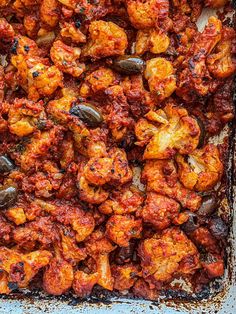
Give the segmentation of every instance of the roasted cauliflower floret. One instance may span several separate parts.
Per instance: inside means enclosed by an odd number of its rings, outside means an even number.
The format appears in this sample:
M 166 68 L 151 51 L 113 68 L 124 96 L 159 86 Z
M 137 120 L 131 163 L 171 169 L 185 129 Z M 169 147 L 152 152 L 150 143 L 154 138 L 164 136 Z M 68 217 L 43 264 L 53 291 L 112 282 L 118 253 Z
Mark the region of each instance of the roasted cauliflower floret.
M 7 273 L 8 283 L 12 282 L 16 284 L 20 288 L 27 287 L 32 278 L 36 275 L 41 268 L 49 264 L 51 257 L 52 259 L 52 254 L 48 251 L 43 250 L 33 251 L 27 254 L 21 254 L 15 251 L 16 250 L 9 249 L 5 247 L 0 247 L 0 251 L 1 269 Z
M 52 28 L 56 26 L 58 22 L 59 18 L 59 8 L 57 0 L 43 0 L 41 1 L 40 10 L 40 18 L 43 23 Z
M 124 55 L 126 49 L 128 44 L 127 36 L 124 30 L 120 27 L 112 22 L 108 22 L 100 20 L 94 21 L 90 23 L 89 30 L 90 36 L 88 42 L 83 49 L 83 56 L 90 57 L 97 59 L 105 57 L 112 56 Z
M 110 215 L 114 214 L 118 215 L 129 214 L 140 210 L 141 206 L 143 202 L 143 196 L 141 192 L 134 186 L 129 186 L 131 187 L 127 188 L 126 187 L 113 191 L 109 198 L 104 203 L 99 206 L 99 211 L 103 213 L 103 214 Z
M 126 264 L 121 266 L 119 265 L 112 265 L 111 269 L 113 278 L 114 278 L 114 289 L 121 291 L 125 290 L 129 290 L 134 284 L 135 282 L 138 278 L 139 272 L 137 266 L 130 264 Z
M 84 72 L 85 68 L 85 64 L 81 63 L 79 63 L 79 58 L 81 53 L 81 49 L 76 47 L 76 48 L 65 45 L 62 41 L 58 40 L 54 42 L 52 47 L 50 51 L 50 56 L 55 65 L 63 72 L 70 74 L 74 77 L 78 77 Z
M 187 110 L 183 108 L 168 104 L 163 110 L 161 109 L 156 112 L 154 112 L 151 118 L 155 117 L 156 121 L 160 122 L 159 126 L 155 130 L 155 126 L 151 127 L 147 122 L 141 124 L 139 123 L 136 127 L 136 135 L 141 141 L 141 145 L 147 138 L 151 137 L 149 142 L 145 150 L 144 155 L 144 159 L 167 159 L 172 157 L 178 152 L 181 154 L 185 154 L 190 153 L 196 148 L 199 142 L 200 133 L 200 129 L 196 119 L 189 116 Z M 142 134 L 140 131 L 140 126 L 142 129 L 142 124 L 148 124 L 148 129 Z M 150 119 L 150 114 L 145 115 Z
M 154 58 L 147 61 L 145 70 L 144 75 L 148 82 L 150 90 L 155 96 L 159 101 L 161 101 L 168 97 L 175 91 L 176 87 L 176 78 L 174 74 L 174 69 L 170 61 L 168 61 L 164 58 Z
M 153 283 L 164 282 L 170 281 L 176 275 L 192 274 L 200 267 L 198 250 L 195 246 L 179 228 L 174 227 L 164 230 L 161 235 L 157 234 L 152 237 L 141 242 L 139 249 L 139 255 L 141 259 L 142 273 L 145 279 Z
M 180 155 L 177 156 L 176 159 L 178 166 L 178 170 L 179 178 L 182 183 L 185 187 L 189 189 L 193 189 L 197 191 L 205 191 L 210 189 L 214 187 L 216 183 L 220 180 L 223 172 L 223 165 L 220 159 L 219 152 L 216 146 L 212 144 L 207 144 L 204 148 L 196 150 L 189 155 L 188 155 L 187 159 Z
M 79 298 L 84 298 L 90 295 L 94 286 L 98 281 L 99 275 L 96 271 L 96 273 L 88 274 L 82 271 L 79 270 L 75 272 L 73 284 L 73 289 L 77 296 L 81 297 Z
M 164 53 L 167 49 L 170 43 L 170 41 L 169 37 L 165 33 L 160 30 L 154 29 L 147 29 L 143 30 L 139 30 L 137 34 L 135 48 L 136 54 L 141 55 L 148 51 L 153 52 L 151 53 L 157 54 Z
M 71 288 L 73 281 L 74 277 L 73 270 L 71 264 L 60 258 L 56 257 L 52 259 L 44 272 L 43 279 L 43 286 L 46 292 L 53 295 L 60 295 L 66 292 Z
M 104 92 L 106 88 L 107 88 L 115 83 L 116 77 L 114 73 L 111 69 L 104 67 L 100 67 L 100 68 L 91 73 L 87 76 L 86 77 L 80 89 L 80 94 L 82 97 L 86 97 L 91 95 L 91 93 L 99 93 Z
M 12 207 L 7 210 L 6 214 L 5 214 L 8 219 L 13 222 L 17 225 L 20 225 L 25 223 L 26 221 L 26 216 L 23 208 L 21 207 Z
M 192 212 L 198 209 L 201 203 L 201 197 L 193 191 L 187 189 L 179 182 L 178 177 L 177 171 L 173 161 L 171 160 L 150 160 L 152 161 L 147 161 L 144 167 L 142 174 L 142 180 L 147 183 L 147 191 L 154 191 L 158 193 L 169 197 L 181 203 L 184 208 L 189 208 Z
M 9 129 L 11 133 L 15 134 L 20 137 L 23 137 L 28 135 L 32 133 L 37 127 L 38 120 L 41 119 L 45 118 L 45 115 L 42 101 L 35 103 L 24 98 L 20 99 L 15 99 L 13 105 L 10 106 L 10 109 L 8 113 L 8 117 Z
M 0 52 L 2 53 L 6 53 L 7 49 L 9 49 L 13 41 L 15 33 L 13 27 L 9 24 L 5 18 L 0 18 Z M 0 6 L 1 8 L 1 3 Z
M 85 177 L 91 184 L 98 185 L 104 185 L 104 184 L 109 182 L 111 178 L 111 177 L 113 162 L 112 158 L 105 158 L 107 157 L 102 158 L 98 158 L 94 157 L 89 160 L 85 167 L 83 172 Z
M 79 195 L 80 199 L 86 202 L 93 204 L 100 204 L 104 202 L 108 197 L 109 196 L 109 192 L 105 190 L 101 187 L 99 186 L 95 186 L 89 183 L 89 181 L 82 175 L 78 177 L 77 185 L 78 187 Z
M 207 66 L 209 70 L 213 75 L 215 77 L 220 79 L 221 78 L 225 78 L 235 73 L 236 69 L 236 56 L 234 51 L 233 50 L 236 43 L 236 33 L 234 29 L 233 28 L 225 27 L 222 31 L 222 36 L 221 40 L 217 45 L 213 53 L 208 56 L 207 59 Z
M 79 43 L 85 43 L 86 41 L 86 36 L 73 24 L 75 23 L 69 23 L 65 22 L 62 27 L 60 33 L 63 38 L 67 38 L 71 39 L 71 41 L 78 44 Z
M 115 243 L 122 247 L 125 247 L 129 245 L 129 243 L 130 239 L 135 238 L 139 238 L 141 234 L 142 228 L 142 223 L 141 219 L 139 219 L 135 220 L 133 216 L 123 215 L 112 215 L 108 220 L 106 226 L 106 233 L 109 238 Z
M 183 223 L 188 220 L 188 216 L 180 213 L 180 204 L 174 200 L 170 198 L 154 192 L 148 192 L 144 207 L 143 207 L 141 215 L 144 222 L 149 223 L 154 226 L 157 230 L 161 230 L 167 228 L 173 223 L 177 225 L 180 219 L 182 224 Z
M 143 0 L 145 1 L 137 0 L 126 0 L 127 6 L 127 10 L 129 17 L 130 20 L 133 26 L 138 29 L 142 29 L 154 27 L 157 25 L 161 25 L 167 18 L 169 13 L 169 1 L 167 0 Z

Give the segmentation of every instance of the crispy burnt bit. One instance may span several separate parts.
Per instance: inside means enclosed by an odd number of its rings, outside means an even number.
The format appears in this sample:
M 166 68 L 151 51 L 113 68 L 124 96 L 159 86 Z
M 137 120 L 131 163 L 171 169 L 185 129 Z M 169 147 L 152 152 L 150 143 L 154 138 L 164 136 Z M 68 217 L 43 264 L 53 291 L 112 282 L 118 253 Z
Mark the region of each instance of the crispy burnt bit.
M 195 192 L 185 188 L 179 181 L 177 171 L 174 162 L 171 160 L 151 160 L 147 161 L 142 172 L 142 179 L 147 185 L 147 191 L 154 191 L 158 193 L 172 198 L 181 203 L 182 207 L 190 209 L 192 211 L 196 211 L 200 207 L 201 201 L 201 197 Z
M 104 203 L 99 206 L 99 211 L 104 214 L 109 215 L 116 214 L 121 215 L 125 214 L 124 215 L 133 213 L 137 212 L 138 213 L 141 209 L 144 198 L 142 194 L 136 187 L 131 185 L 130 187 L 125 186 L 120 188 L 120 189 L 112 191 L 112 192 L 109 197 Z
M 178 168 L 179 179 L 184 186 L 189 189 L 193 189 L 197 191 L 205 191 L 209 190 L 215 186 L 220 180 L 222 176 L 223 172 L 223 165 L 220 159 L 219 149 L 213 144 L 208 144 L 201 149 L 197 149 L 187 156 L 187 161 L 182 155 L 177 155 L 176 159 Z
M 184 213 L 180 213 L 180 204 L 174 200 L 170 198 L 154 192 L 148 192 L 144 207 L 142 208 L 141 216 L 144 222 L 149 223 L 154 226 L 158 230 L 162 230 L 168 227 L 172 224 L 181 224 L 185 222 L 189 217 Z
M 44 272 L 43 277 L 43 287 L 45 291 L 49 294 L 56 295 L 61 295 L 65 293 L 71 288 L 73 281 L 74 277 L 73 268 L 71 264 L 64 260 L 60 257 L 54 257 L 56 258 L 52 258 L 50 262 L 47 266 Z
M 113 137 L 116 141 L 120 141 L 127 133 L 128 129 L 132 128 L 134 122 L 129 113 L 129 105 L 126 98 L 122 86 L 116 85 L 106 89 L 105 94 L 108 97 L 107 102 L 106 109 L 108 113 L 107 117 L 105 119 Z
M 5 18 L 0 18 L 0 53 L 6 54 L 9 50 L 14 40 L 14 37 L 15 33 L 13 27 L 9 24 Z
M 112 276 L 111 271 L 109 259 L 109 255 L 115 248 L 115 247 L 109 240 L 101 229 L 96 229 L 85 242 L 85 246 L 89 255 L 95 260 L 96 264 L 96 271 L 98 274 L 98 278 L 97 283 L 104 288 L 108 290 L 113 290 L 114 280 Z
M 144 125 L 144 133 L 140 131 L 139 126 L 143 129 L 143 123 L 136 126 L 136 136 L 141 135 L 141 143 L 147 138 L 151 137 L 143 155 L 144 159 L 167 159 L 173 157 L 178 150 L 182 154 L 191 153 L 198 146 L 200 135 L 200 129 L 196 119 L 189 116 L 186 109 L 171 104 L 167 104 L 166 107 L 155 112 L 151 111 L 146 114 L 147 119 L 157 123 L 156 131 L 154 126 L 152 127 L 148 125 L 148 131 L 146 132 Z
M 142 241 L 139 246 L 139 255 L 141 259 L 142 275 L 145 280 L 158 286 L 159 285 L 173 280 L 176 275 L 191 275 L 195 273 L 198 268 L 200 268 L 198 249 L 195 246 L 179 228 L 174 227 L 164 230 L 161 235 L 157 234 L 153 237 Z
M 222 25 L 221 21 L 214 17 L 210 17 L 207 25 L 202 33 L 198 33 L 194 38 L 193 42 L 182 65 L 183 70 L 180 71 L 178 75 L 178 84 L 176 92 L 178 96 L 182 98 L 186 101 L 190 101 L 194 99 L 193 96 L 205 96 L 212 91 L 214 86 L 213 81 L 211 77 L 206 63 L 207 57 L 213 50 L 221 38 L 222 29 Z
M 136 265 L 130 264 L 126 264 L 124 265 L 112 265 L 111 268 L 112 275 L 114 279 L 114 289 L 120 291 L 128 290 L 133 286 L 135 282 L 138 278 L 139 273 L 138 268 Z
M 52 253 L 45 250 L 41 250 L 33 251 L 29 253 L 25 254 L 19 253 L 13 249 L 9 249 L 5 247 L 1 247 L 0 249 L 1 269 L 5 271 L 7 274 L 8 279 L 8 283 L 16 283 L 19 288 L 23 288 L 27 287 L 32 278 L 37 274 L 39 270 L 47 265 L 52 257 Z
M 108 22 L 100 20 L 96 21 L 92 21 L 89 27 L 89 32 L 90 36 L 87 42 L 82 51 L 82 55 L 85 57 L 90 57 L 96 60 L 97 59 L 110 56 L 115 56 L 124 55 L 126 49 L 128 45 L 127 36 L 123 28 L 119 27 L 119 26 L 112 22 Z
M 113 242 L 122 247 L 126 247 L 129 245 L 129 241 L 133 238 L 139 238 L 141 237 L 142 227 L 142 220 L 140 219 L 136 219 L 132 216 L 124 215 L 112 215 L 108 220 L 106 224 L 106 234 Z
M 137 297 L 142 298 L 150 300 L 156 300 L 158 297 L 158 292 L 155 286 L 150 287 L 150 286 L 144 279 L 140 278 L 134 283 L 134 285 L 132 290 L 133 294 Z

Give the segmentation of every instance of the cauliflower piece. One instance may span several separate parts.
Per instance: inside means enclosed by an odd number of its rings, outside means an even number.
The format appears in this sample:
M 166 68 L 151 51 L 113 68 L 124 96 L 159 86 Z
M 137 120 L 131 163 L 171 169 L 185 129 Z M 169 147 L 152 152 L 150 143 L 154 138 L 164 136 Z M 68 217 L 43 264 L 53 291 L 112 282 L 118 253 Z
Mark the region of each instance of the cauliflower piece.
M 51 257 L 52 259 L 52 255 L 49 251 L 43 250 L 39 250 L 31 252 L 27 254 L 21 254 L 17 252 L 12 249 L 9 249 L 5 247 L 0 247 L 0 251 L 1 269 L 7 273 L 8 283 L 13 282 L 20 288 L 27 287 L 32 278 L 36 275 L 41 268 L 49 264 Z
M 112 22 L 108 22 L 100 20 L 96 21 L 92 21 L 89 28 L 90 37 L 88 42 L 83 49 L 83 56 L 90 57 L 97 59 L 105 57 L 112 56 L 124 55 L 126 49 L 128 45 L 127 35 L 123 29 L 117 25 Z
M 85 243 L 86 248 L 89 255 L 95 260 L 97 268 L 98 278 L 97 283 L 104 288 L 108 290 L 113 290 L 114 279 L 113 278 L 111 274 L 111 270 L 109 260 L 109 253 L 113 251 L 115 248 L 102 231 L 98 229 L 92 233 Z
M 72 207 L 68 205 L 55 205 L 49 202 L 44 201 L 39 199 L 35 199 L 34 203 L 39 206 L 45 211 L 51 215 L 56 220 L 66 226 L 70 225 L 76 233 L 76 237 L 75 237 L 77 242 L 81 242 L 85 240 L 93 231 L 95 226 L 95 222 L 93 217 L 91 213 L 83 211 L 80 207 Z
M 140 238 L 141 233 L 142 229 L 142 220 L 140 219 L 135 220 L 133 216 L 123 215 L 112 215 L 108 220 L 106 224 L 106 235 L 115 243 L 122 247 L 126 247 L 129 245 L 129 241 L 133 238 Z
M 180 204 L 174 200 L 170 198 L 154 192 L 148 192 L 144 207 L 143 208 L 141 214 L 144 222 L 149 223 L 154 226 L 157 230 L 161 230 L 169 227 L 173 223 L 175 224 L 179 222 L 183 223 L 188 220 L 188 216 L 186 214 L 183 218 L 183 213 L 180 213 Z
M 228 27 L 224 27 L 222 31 L 222 36 L 221 40 L 217 45 L 214 51 L 214 53 L 210 54 L 207 58 L 207 66 L 209 70 L 213 75 L 215 77 L 221 79 L 221 78 L 225 78 L 235 73 L 236 69 L 236 58 L 234 53 L 233 55 L 233 48 L 236 42 L 236 33 L 234 29 Z
M 15 33 L 13 27 L 9 24 L 5 18 L 0 18 L 0 53 L 6 53 L 10 47 L 12 45 Z M 0 6 L 1 8 L 1 3 Z
M 7 6 L 10 1 L 11 0 L 1 0 L 0 5 L 0 7 L 3 7 Z
M 63 78 L 62 74 L 59 69 L 55 66 L 52 66 L 48 67 L 41 63 L 37 63 L 35 66 L 28 71 L 28 98 L 35 101 L 42 97 L 49 96 L 55 92 L 58 87 L 63 87 Z
M 130 186 L 129 188 L 125 187 L 112 191 L 112 192 L 109 198 L 103 203 L 99 206 L 99 211 L 104 214 L 109 215 L 115 214 L 116 215 L 124 215 L 133 213 L 140 210 L 144 198 L 141 192 L 134 186 Z
M 40 17 L 41 21 L 51 28 L 54 28 L 57 24 L 59 20 L 59 6 L 57 0 L 43 0 L 41 1 L 40 10 Z
M 201 248 L 203 248 L 208 252 L 212 253 L 213 254 L 218 254 L 220 253 L 220 249 L 219 244 L 217 240 L 206 227 L 199 227 L 191 233 L 191 238 L 194 242 L 195 244 Z
M 63 72 L 67 73 L 73 76 L 74 77 L 78 77 L 84 72 L 85 68 L 85 64 L 81 63 L 79 63 L 79 58 L 81 53 L 81 49 L 76 47 L 76 48 L 65 45 L 62 41 L 58 40 L 54 42 L 52 47 L 50 51 L 50 56 L 55 65 Z
M 26 216 L 23 208 L 19 207 L 10 207 L 5 214 L 8 219 L 13 222 L 17 225 L 20 225 L 25 223 L 26 221 Z
M 90 295 L 94 286 L 98 281 L 99 275 L 96 271 L 96 273 L 88 274 L 82 271 L 79 270 L 75 272 L 73 284 L 73 289 L 76 295 L 81 298 L 84 298 Z
M 229 1 L 230 0 L 205 0 L 204 2 L 206 7 L 210 7 L 216 9 L 220 8 L 226 5 Z
M 19 99 L 16 98 L 12 106 L 10 106 L 10 109 L 8 113 L 8 117 L 9 129 L 11 133 L 15 134 L 20 137 L 23 137 L 28 135 L 32 133 L 37 128 L 37 124 L 39 119 L 44 119 L 45 117 L 44 109 L 43 105 L 43 101 L 40 101 L 36 103 L 25 98 Z
M 157 300 L 159 296 L 159 294 L 156 288 L 152 286 L 152 288 L 150 288 L 150 285 L 143 279 L 138 279 L 134 284 L 134 286 L 132 290 L 135 296 L 136 296 L 139 298 L 150 300 Z
M 198 250 L 195 246 L 179 228 L 174 227 L 165 230 L 160 234 L 156 234 L 152 237 L 141 242 L 138 251 L 141 259 L 142 273 L 145 280 L 150 280 L 153 284 L 158 284 L 158 282 L 167 282 L 174 279 L 174 276 L 192 274 L 200 267 Z
M 104 184 L 109 182 L 111 178 L 111 172 L 112 170 L 113 162 L 112 158 L 102 157 L 104 158 L 98 158 L 94 157 L 89 160 L 84 169 L 83 173 L 85 177 L 91 184 L 98 185 L 104 185 Z
M 109 196 L 109 192 L 103 189 L 103 188 L 99 186 L 95 186 L 91 185 L 87 179 L 82 175 L 79 174 L 77 183 L 79 192 L 79 196 L 81 200 L 92 204 L 100 204 L 104 202 L 108 197 Z
M 192 211 L 196 211 L 199 207 L 201 203 L 201 197 L 193 191 L 187 189 L 179 182 L 176 168 L 172 160 L 151 160 L 147 161 L 142 172 L 142 180 L 147 183 L 147 191 L 154 191 L 159 194 L 167 196 L 181 203 L 182 206 L 191 210 Z
M 60 258 L 54 257 L 56 258 L 51 259 L 50 263 L 49 264 L 46 268 L 43 275 L 43 287 L 46 292 L 53 295 L 61 295 L 68 291 L 71 287 L 73 282 L 74 276 L 73 269 L 70 263 Z
M 195 150 L 195 151 L 188 155 L 187 160 L 182 156 L 177 154 L 176 160 L 178 165 L 178 169 L 179 179 L 184 186 L 189 189 L 193 189 L 197 191 L 205 191 L 209 190 L 214 187 L 219 180 L 220 180 L 223 173 L 223 165 L 220 159 L 218 148 L 212 144 L 207 144 L 204 148 Z
M 170 61 L 168 61 L 164 58 L 155 58 L 151 59 L 146 62 L 146 68 L 144 74 L 145 77 L 148 81 L 148 83 L 150 90 L 155 96 L 159 101 L 161 101 L 168 97 L 175 91 L 176 87 L 176 78 L 174 74 L 174 69 Z
M 196 120 L 188 115 L 188 113 L 186 109 L 172 105 L 173 104 L 168 104 L 164 109 L 156 112 L 160 123 L 163 119 L 163 123 L 157 128 L 149 126 L 150 125 L 148 122 L 142 123 L 145 127 L 145 123 L 148 127 L 146 131 L 144 129 L 144 135 L 140 131 L 140 122 L 136 127 L 135 131 L 137 132 L 136 135 L 138 139 L 141 139 L 141 144 L 150 138 L 149 143 L 148 143 L 143 156 L 144 159 L 167 159 L 171 158 L 178 152 L 181 154 L 187 154 L 193 152 L 197 147 L 199 142 L 200 134 L 200 128 Z M 150 115 L 147 115 L 147 118 L 150 118 Z M 139 141 L 138 144 L 140 145 Z
M 0 277 L 0 292 L 1 296 L 3 294 L 8 294 L 13 290 L 11 286 L 8 281 L 8 277 L 6 272 L 2 271 L 1 270 Z M 10 285 L 11 289 L 9 287 Z M 1 3 L 0 6 L 1 8 Z
M 159 24 L 160 25 L 168 18 L 169 10 L 169 1 L 167 0 L 126 0 L 127 8 L 127 10 L 131 24 L 136 28 L 138 29 L 142 29 L 154 27 Z
M 121 291 L 125 290 L 129 290 L 134 284 L 138 277 L 139 273 L 138 269 L 136 265 L 128 264 L 126 264 L 121 266 L 119 265 L 112 265 L 111 269 L 112 275 L 114 279 L 114 289 Z
M 54 243 L 59 240 L 58 230 L 54 223 L 52 222 L 50 217 L 39 217 L 34 221 L 26 223 L 24 226 L 17 227 L 13 232 L 13 238 L 19 248 L 23 248 L 28 250 L 32 250 L 37 247 L 40 247 L 40 249 L 48 249 Z
M 100 93 L 105 91 L 105 89 L 114 84 L 115 84 L 116 77 L 114 73 L 111 69 L 104 67 L 99 67 L 99 68 L 88 75 L 86 77 L 80 89 L 80 95 L 83 97 L 87 97 L 91 95 L 93 93 Z
M 147 145 L 150 141 L 151 139 L 158 130 L 158 128 L 144 118 L 142 118 L 138 120 L 135 125 L 135 134 L 138 140 L 139 141 L 134 144 L 141 146 Z
M 62 27 L 60 33 L 63 38 L 67 38 L 71 39 L 72 42 L 77 44 L 80 43 L 85 43 L 86 41 L 86 36 L 73 24 L 75 23 L 69 23 L 65 22 Z
M 164 53 L 167 49 L 170 43 L 170 41 L 169 37 L 165 33 L 160 30 L 155 29 L 153 28 L 154 29 L 149 29 L 139 30 L 137 34 L 135 48 L 136 54 L 141 55 L 148 51 L 153 52 L 151 53 L 157 54 Z

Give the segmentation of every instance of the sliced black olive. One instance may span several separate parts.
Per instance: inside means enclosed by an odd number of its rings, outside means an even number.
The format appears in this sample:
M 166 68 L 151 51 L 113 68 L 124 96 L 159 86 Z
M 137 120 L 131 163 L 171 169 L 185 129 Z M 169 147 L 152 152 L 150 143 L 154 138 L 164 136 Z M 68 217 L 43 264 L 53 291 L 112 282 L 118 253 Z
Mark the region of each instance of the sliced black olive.
M 112 66 L 113 69 L 122 74 L 124 74 L 128 75 L 142 73 L 144 69 L 145 64 L 144 60 L 143 60 L 139 57 L 132 56 L 126 55 L 127 56 L 122 56 L 114 60 Z
M 207 195 L 202 197 L 202 203 L 200 207 L 197 212 L 198 215 L 206 217 L 211 215 L 216 209 L 217 205 L 217 201 L 215 195 Z
M 15 166 L 12 160 L 10 159 L 6 156 L 2 155 L 1 157 L 0 155 L 0 174 L 8 173 L 8 172 L 12 171 L 15 167 Z
M 199 126 L 200 130 L 200 135 L 199 139 L 198 148 L 202 148 L 204 145 L 206 133 L 204 124 L 200 118 L 196 117 L 195 118 Z
M 195 214 L 191 212 L 188 213 L 189 217 L 188 221 L 183 224 L 182 224 L 181 228 L 187 233 L 191 233 L 197 229 L 200 225 L 198 220 L 198 216 Z
M 70 109 L 70 112 L 71 114 L 76 116 L 89 126 L 92 127 L 97 127 L 103 122 L 103 118 L 101 114 L 93 105 L 86 103 L 81 103 L 77 104 Z
M 17 197 L 17 188 L 14 186 L 4 186 L 0 188 L 0 208 L 6 208 L 13 205 L 16 201 Z
M 219 217 L 212 217 L 209 223 L 209 227 L 210 231 L 215 238 L 220 239 L 221 239 L 227 236 L 228 232 L 228 228 L 225 222 Z

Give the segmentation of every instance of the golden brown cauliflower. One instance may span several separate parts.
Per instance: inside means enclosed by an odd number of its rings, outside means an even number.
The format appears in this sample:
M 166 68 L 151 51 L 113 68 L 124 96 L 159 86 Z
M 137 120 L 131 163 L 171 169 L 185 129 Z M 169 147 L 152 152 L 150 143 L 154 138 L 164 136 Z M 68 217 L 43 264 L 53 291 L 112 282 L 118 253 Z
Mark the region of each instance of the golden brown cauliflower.
M 170 40 L 166 33 L 165 33 L 160 30 L 156 29 L 152 28 L 154 29 L 149 29 L 139 30 L 137 34 L 135 48 L 136 54 L 141 55 L 148 51 L 153 52 L 151 53 L 157 54 L 164 53 L 167 49 L 170 43 Z
M 52 259 L 44 272 L 43 277 L 43 286 L 45 290 L 48 294 L 56 295 L 60 295 L 66 292 L 71 288 L 73 281 L 74 277 L 73 270 L 71 264 L 60 258 L 56 257 Z
M 177 224 L 183 223 L 188 220 L 188 216 L 183 213 L 180 213 L 180 204 L 174 200 L 170 198 L 154 192 L 148 192 L 144 207 L 143 207 L 141 215 L 144 222 L 149 223 L 154 226 L 157 230 L 161 230 L 169 227 L 172 223 Z
M 141 192 L 134 186 L 130 186 L 129 188 L 125 187 L 115 190 L 112 193 L 109 197 L 104 203 L 99 206 L 99 211 L 107 215 L 117 214 L 118 215 L 129 214 L 140 210 L 143 202 L 143 198 L 144 198 Z
M 62 37 L 67 39 L 68 38 L 74 43 L 85 43 L 86 41 L 86 36 L 77 28 L 76 27 L 74 23 L 69 23 L 65 22 L 62 27 L 60 33 Z
M 113 162 L 112 158 L 105 157 L 101 158 L 98 158 L 94 157 L 89 160 L 84 169 L 83 173 L 87 181 L 88 180 L 91 184 L 98 185 L 103 185 L 111 180 L 111 175 L 113 167 Z
M 146 68 L 144 74 L 145 77 L 148 81 L 149 86 L 150 90 L 154 96 L 155 96 L 158 101 L 161 101 L 168 97 L 175 91 L 176 87 L 176 78 L 174 74 L 174 69 L 170 61 L 169 61 L 164 58 L 158 57 L 159 58 L 154 58 L 147 61 L 146 64 Z
M 99 21 L 94 21 L 90 23 L 89 29 L 90 37 L 87 43 L 83 49 L 83 56 L 90 57 L 97 59 L 105 57 L 112 56 L 124 55 L 126 49 L 128 44 L 127 36 L 124 30 L 113 22 L 109 22 L 98 20 Z
M 144 152 L 144 159 L 167 159 L 173 157 L 178 152 L 181 154 L 191 153 L 198 146 L 200 134 L 200 129 L 196 119 L 189 116 L 187 110 L 183 108 L 168 104 L 163 110 L 159 109 L 157 112 L 153 112 L 152 116 L 148 113 L 146 117 L 155 121 L 159 122 L 159 126 L 155 127 L 151 127 L 148 122 L 144 122 L 137 124 L 135 129 L 136 135 L 141 141 L 141 144 L 150 138 L 150 140 Z M 147 130 L 145 130 L 145 124 L 148 126 Z M 143 128 L 145 132 L 142 132 Z
M 177 171 L 174 162 L 171 160 L 151 160 L 146 162 L 142 174 L 142 180 L 147 183 L 147 191 L 154 191 L 160 194 L 165 195 L 181 203 L 182 206 L 191 210 L 194 211 L 198 209 L 201 203 L 201 197 L 194 192 L 186 188 L 179 182 L 178 177 Z
M 0 247 L 0 251 L 1 269 L 7 273 L 7 277 L 8 283 L 15 283 L 18 287 L 23 288 L 27 286 L 32 279 L 38 272 L 41 268 L 46 266 L 50 261 L 52 257 L 52 253 L 45 250 L 41 250 L 33 251 L 27 254 L 21 254 L 14 250 L 4 247 Z
M 81 200 L 92 204 L 100 204 L 104 202 L 108 197 L 109 196 L 109 192 L 105 190 L 100 186 L 96 186 L 91 184 L 90 183 L 85 177 L 85 176 L 79 174 L 77 184 L 78 189 L 79 193 L 79 196 Z
M 43 0 L 41 1 L 40 10 L 40 18 L 43 23 L 52 28 L 56 26 L 58 22 L 59 18 L 59 8 L 58 1 L 56 0 Z
M 209 70 L 213 75 L 215 77 L 220 79 L 221 78 L 225 78 L 235 73 L 236 69 L 236 58 L 235 54 L 234 47 L 236 43 L 236 33 L 234 29 L 229 27 L 224 27 L 222 30 L 222 37 L 220 41 L 217 45 L 213 53 L 208 56 L 207 59 L 207 66 Z
M 122 247 L 125 247 L 129 245 L 129 243 L 130 239 L 135 238 L 139 238 L 141 234 L 142 228 L 142 220 L 140 219 L 134 220 L 136 219 L 132 216 L 124 215 L 112 215 L 108 220 L 106 226 L 106 235 L 115 243 Z
M 129 290 L 134 284 L 135 282 L 138 278 L 139 273 L 138 268 L 136 265 L 128 264 L 124 264 L 126 265 L 112 265 L 111 268 L 112 275 L 114 279 L 114 289 L 121 291 L 125 290 Z
M 79 58 L 81 53 L 81 49 L 76 47 L 75 48 L 64 44 L 62 41 L 58 40 L 54 42 L 52 47 L 50 51 L 50 55 L 51 59 L 58 68 L 60 70 L 73 76 L 74 77 L 78 77 L 84 72 L 85 68 L 85 64 L 79 62 Z
M 178 170 L 179 178 L 183 185 L 187 188 L 192 190 L 193 189 L 197 191 L 206 191 L 214 187 L 216 183 L 220 180 L 223 173 L 223 165 L 220 159 L 219 150 L 214 144 L 208 144 L 201 149 L 197 149 L 188 155 L 187 159 L 180 155 L 177 156 L 176 159 L 178 166 Z
M 92 291 L 93 287 L 98 281 L 99 275 L 97 272 L 95 273 L 88 274 L 82 271 L 79 270 L 75 272 L 73 284 L 73 289 L 76 295 L 80 297 L 80 298 L 84 298 L 90 295 Z
M 139 247 L 139 255 L 141 259 L 142 273 L 144 278 L 152 283 L 165 282 L 172 280 L 177 275 L 192 274 L 200 267 L 198 250 L 195 246 L 179 228 L 174 227 L 165 230 L 160 234 L 156 234 L 151 238 L 143 240 Z
M 161 26 L 163 22 L 167 19 L 169 12 L 169 1 L 167 0 L 126 0 L 127 6 L 127 10 L 129 17 L 130 20 L 133 26 L 138 29 L 142 29 L 154 27 L 157 25 Z

